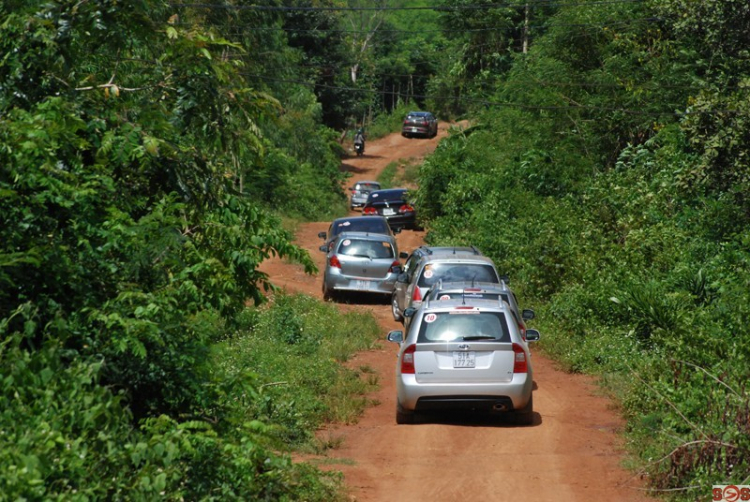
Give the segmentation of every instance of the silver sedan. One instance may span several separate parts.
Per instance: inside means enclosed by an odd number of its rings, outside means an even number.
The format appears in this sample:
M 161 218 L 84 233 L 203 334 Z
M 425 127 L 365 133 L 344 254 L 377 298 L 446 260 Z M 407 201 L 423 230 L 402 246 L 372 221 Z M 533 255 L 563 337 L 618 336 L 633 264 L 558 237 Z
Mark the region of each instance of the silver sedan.
M 478 300 L 472 303 L 461 300 L 432 301 L 428 299 L 416 313 L 408 331 L 390 331 L 387 340 L 400 344 L 396 368 L 397 392 L 396 422 L 400 424 L 413 423 L 416 415 L 440 411 L 485 412 L 512 415 L 518 424 L 528 425 L 533 424 L 533 374 L 528 346 L 524 341 L 507 303 L 500 300 Z M 528 342 L 539 340 L 538 331 L 527 329 Z
M 330 299 L 334 294 L 347 291 L 371 293 L 380 293 L 384 295 L 391 295 L 395 285 L 396 278 L 401 271 L 401 264 L 398 258 L 398 253 L 396 241 L 393 235 L 378 234 L 361 232 L 346 232 L 339 234 L 333 243 L 327 255 L 322 287 L 324 299 Z

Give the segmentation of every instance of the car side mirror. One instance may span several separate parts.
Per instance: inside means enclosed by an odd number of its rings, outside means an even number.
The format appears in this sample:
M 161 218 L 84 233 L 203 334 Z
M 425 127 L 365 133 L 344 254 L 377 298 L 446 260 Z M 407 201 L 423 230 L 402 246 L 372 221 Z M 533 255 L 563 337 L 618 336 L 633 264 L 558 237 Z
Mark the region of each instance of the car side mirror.
M 527 329 L 526 332 L 526 341 L 529 342 L 535 342 L 539 341 L 541 336 L 539 331 L 535 329 Z
M 321 245 L 319 248 L 320 251 L 328 253 L 328 246 L 326 245 Z
M 402 229 L 402 227 L 397 227 L 393 229 L 392 228 L 393 233 L 397 234 L 401 233 Z
M 325 239 L 327 236 L 326 232 L 319 232 L 318 235 L 319 238 Z
M 397 343 L 402 343 L 403 341 L 403 335 L 404 335 L 403 331 L 399 330 L 393 330 L 395 331 L 390 331 L 387 336 L 387 340 L 390 342 Z
M 523 309 L 522 314 L 522 318 L 525 320 L 531 320 L 535 318 L 535 314 L 534 310 L 530 309 Z
M 408 258 L 408 253 L 404 252 L 400 252 L 399 254 L 399 258 L 404 259 Z
M 413 317 L 417 310 L 416 308 L 412 307 L 406 307 L 408 308 L 404 309 L 403 315 L 405 318 L 409 318 Z
M 408 278 L 406 273 L 402 272 L 397 276 L 396 281 L 399 282 L 404 283 L 408 281 Z
M 510 283 L 510 279 L 508 275 L 501 275 L 500 278 L 501 281 L 507 284 L 509 284 Z

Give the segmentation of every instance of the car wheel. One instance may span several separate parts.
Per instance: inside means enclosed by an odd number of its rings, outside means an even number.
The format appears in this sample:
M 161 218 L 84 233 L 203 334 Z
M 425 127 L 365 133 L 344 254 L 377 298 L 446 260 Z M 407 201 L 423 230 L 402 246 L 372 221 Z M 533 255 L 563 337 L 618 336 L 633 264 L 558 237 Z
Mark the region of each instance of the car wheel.
M 391 300 L 392 314 L 395 321 L 403 323 L 404 319 L 398 308 L 398 303 L 396 293 L 392 294 Z
M 396 423 L 400 425 L 410 424 L 414 424 L 416 420 L 416 414 L 412 411 L 405 411 L 397 402 L 396 409 Z
M 517 425 L 521 425 L 528 426 L 533 424 L 533 393 L 529 400 L 527 405 L 522 409 L 514 412 L 514 420 Z
M 329 301 L 333 300 L 333 294 L 334 296 L 333 290 L 327 288 L 325 283 L 324 281 L 322 289 L 323 295 L 323 300 L 325 301 Z

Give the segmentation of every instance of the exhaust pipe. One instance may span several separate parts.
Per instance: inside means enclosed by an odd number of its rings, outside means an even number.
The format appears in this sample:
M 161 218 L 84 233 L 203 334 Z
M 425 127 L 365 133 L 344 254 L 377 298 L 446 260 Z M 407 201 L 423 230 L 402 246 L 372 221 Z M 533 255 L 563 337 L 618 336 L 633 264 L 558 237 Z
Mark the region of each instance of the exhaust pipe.
M 506 404 L 502 403 L 497 403 L 492 406 L 492 411 L 503 412 L 508 411 L 508 407 Z

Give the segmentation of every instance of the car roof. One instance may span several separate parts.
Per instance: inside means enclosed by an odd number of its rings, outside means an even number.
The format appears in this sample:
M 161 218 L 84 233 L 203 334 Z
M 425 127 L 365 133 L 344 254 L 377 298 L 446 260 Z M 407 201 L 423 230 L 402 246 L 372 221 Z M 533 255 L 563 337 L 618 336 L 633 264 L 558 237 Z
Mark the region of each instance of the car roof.
M 419 111 L 412 111 L 407 114 L 408 115 L 416 115 L 418 116 L 431 115 L 431 112 Z
M 354 182 L 354 185 L 361 185 L 363 184 L 376 185 L 380 186 L 380 182 L 372 180 L 362 180 Z
M 434 253 L 424 255 L 420 261 L 422 263 L 439 263 L 461 262 L 484 263 L 489 264 L 496 268 L 493 260 L 486 256 L 469 251 L 457 249 L 455 251 Z
M 386 189 L 371 191 L 368 198 L 367 204 L 379 203 L 377 202 L 383 201 L 406 200 L 406 195 L 407 189 L 401 188 L 396 189 Z
M 421 307 L 423 313 L 428 312 L 441 311 L 466 310 L 473 308 L 480 311 L 487 311 L 496 312 L 503 311 L 513 314 L 509 304 L 503 300 L 485 299 L 472 299 L 468 301 L 465 299 L 453 299 L 437 301 L 430 301 L 428 297 Z
M 509 292 L 510 290 L 505 280 L 502 277 L 500 283 L 493 283 L 481 281 L 459 281 L 443 282 L 440 279 L 438 282 L 433 288 L 434 291 L 462 291 L 468 289 L 472 290 L 472 292 Z
M 332 225 L 335 225 L 346 222 L 370 221 L 373 221 L 378 218 L 371 216 L 366 216 L 359 215 L 355 216 L 350 216 L 338 218 L 332 221 Z M 384 217 L 380 217 L 383 221 L 387 223 L 387 221 Z
M 427 256 L 469 254 L 476 256 L 483 256 L 480 250 L 473 246 L 420 246 L 416 251 L 420 252 Z
M 395 237 L 392 235 L 375 232 L 351 231 L 346 231 L 338 234 L 336 237 L 337 240 L 351 239 L 374 240 L 387 240 L 395 242 Z
M 371 192 L 371 195 L 376 194 L 381 194 L 385 195 L 388 194 L 392 194 L 403 193 L 409 191 L 405 188 L 391 188 L 387 189 L 382 189 Z

